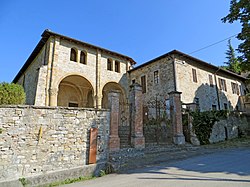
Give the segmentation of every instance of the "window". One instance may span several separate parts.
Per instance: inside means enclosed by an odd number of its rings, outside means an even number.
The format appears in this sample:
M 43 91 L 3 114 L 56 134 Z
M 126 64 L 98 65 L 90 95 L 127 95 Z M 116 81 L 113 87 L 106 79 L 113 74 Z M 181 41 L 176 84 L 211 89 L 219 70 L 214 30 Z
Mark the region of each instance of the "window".
M 159 72 L 158 71 L 154 71 L 154 83 L 157 84 L 159 83 Z
M 238 84 L 232 82 L 232 84 L 231 82 L 232 90 L 233 94 L 235 94 L 239 95 L 239 88 Z
M 216 105 L 212 105 L 212 110 L 217 110 L 217 106 Z
M 115 72 L 121 73 L 120 72 L 120 62 L 119 61 L 115 61 Z
M 80 56 L 80 63 L 85 64 L 86 64 L 86 53 L 83 51 L 81 51 Z
M 227 110 L 228 108 L 228 107 L 227 103 L 224 103 L 224 109 Z
M 77 59 L 77 53 L 75 49 L 71 48 L 70 59 L 71 61 L 75 61 L 76 63 Z
M 112 69 L 112 60 L 110 59 L 108 59 L 107 64 L 107 70 L 108 70 L 112 71 L 113 67 Z
M 197 78 L 196 69 L 192 69 L 193 81 L 194 82 L 198 83 L 197 82 Z
M 212 88 L 214 86 L 213 79 L 212 75 L 209 75 L 209 83 Z
M 132 82 L 133 85 L 135 83 L 135 79 L 133 79 Z
M 219 89 L 222 90 L 227 91 L 226 85 L 226 81 L 223 79 L 219 78 L 218 81 L 219 79 Z
M 146 79 L 145 75 L 141 77 L 141 83 L 142 89 L 142 93 L 146 93 Z

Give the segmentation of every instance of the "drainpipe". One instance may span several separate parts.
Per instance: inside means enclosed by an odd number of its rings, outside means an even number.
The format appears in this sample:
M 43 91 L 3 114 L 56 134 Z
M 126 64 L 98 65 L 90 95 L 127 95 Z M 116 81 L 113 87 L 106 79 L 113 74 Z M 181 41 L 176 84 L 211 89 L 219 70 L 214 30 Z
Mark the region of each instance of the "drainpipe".
M 53 74 L 54 62 L 55 58 L 54 60 L 55 56 L 54 58 L 55 52 L 56 38 L 57 37 L 54 37 L 54 41 L 52 51 L 52 57 L 50 69 L 49 85 L 49 91 L 48 89 L 49 93 L 49 99 L 48 97 L 49 103 L 48 103 L 50 107 L 52 103 L 51 102 L 51 98 L 52 84 Z
M 172 59 L 173 69 L 174 83 L 174 91 L 177 91 L 177 82 L 176 69 L 175 58 L 173 58 L 173 57 L 169 55 L 170 58 Z

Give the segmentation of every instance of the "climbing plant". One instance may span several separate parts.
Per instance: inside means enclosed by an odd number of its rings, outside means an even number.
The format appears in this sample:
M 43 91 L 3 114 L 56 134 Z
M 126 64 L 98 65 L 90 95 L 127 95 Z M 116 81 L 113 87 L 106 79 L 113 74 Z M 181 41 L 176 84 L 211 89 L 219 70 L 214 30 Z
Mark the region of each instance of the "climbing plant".
M 191 116 L 193 117 L 193 127 L 196 134 L 199 140 L 202 145 L 207 144 L 209 144 L 209 141 L 210 135 L 212 131 L 213 125 L 216 123 L 214 122 L 221 120 L 219 119 L 224 119 L 227 117 L 228 111 L 226 110 L 221 110 L 219 111 L 212 111 L 198 112 L 200 111 L 191 112 Z

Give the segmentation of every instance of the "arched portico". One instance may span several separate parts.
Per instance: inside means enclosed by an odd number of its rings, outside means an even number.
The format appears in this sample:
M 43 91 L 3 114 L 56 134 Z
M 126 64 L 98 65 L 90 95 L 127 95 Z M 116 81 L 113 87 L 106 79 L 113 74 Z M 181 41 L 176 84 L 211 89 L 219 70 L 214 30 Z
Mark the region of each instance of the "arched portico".
M 85 78 L 81 76 L 77 75 L 70 75 L 66 77 L 59 83 L 58 89 L 57 104 L 57 106 L 82 107 L 92 108 L 94 107 L 93 92 L 93 88 L 90 82 Z

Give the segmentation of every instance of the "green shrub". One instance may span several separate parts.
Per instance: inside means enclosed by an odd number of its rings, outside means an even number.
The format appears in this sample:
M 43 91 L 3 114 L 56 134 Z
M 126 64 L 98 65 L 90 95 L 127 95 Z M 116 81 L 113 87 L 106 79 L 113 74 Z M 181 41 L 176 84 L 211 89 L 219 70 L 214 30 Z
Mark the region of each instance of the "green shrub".
M 12 83 L 8 83 L 2 82 L 4 83 L 0 83 L 0 105 L 7 105 L 24 104 L 25 102 L 25 98 L 26 98 L 24 90 L 22 86 L 17 84 Z
M 227 116 L 228 111 L 224 110 L 220 110 L 222 111 L 212 111 L 198 112 L 200 111 L 192 112 L 191 114 L 193 118 L 193 126 L 195 133 L 197 136 L 199 140 L 202 145 L 207 144 L 209 144 L 209 140 L 212 130 L 213 126 L 215 122 L 220 120 L 226 118 Z

